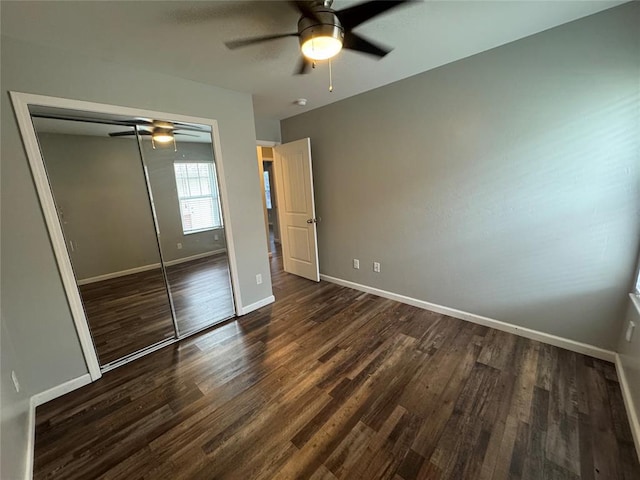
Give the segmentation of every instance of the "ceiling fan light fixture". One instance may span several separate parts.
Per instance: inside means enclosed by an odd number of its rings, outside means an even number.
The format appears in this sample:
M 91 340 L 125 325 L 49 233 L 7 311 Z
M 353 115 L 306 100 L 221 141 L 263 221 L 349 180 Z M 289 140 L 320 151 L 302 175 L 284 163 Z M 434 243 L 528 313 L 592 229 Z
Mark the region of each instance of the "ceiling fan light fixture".
M 305 29 L 300 35 L 300 42 L 302 54 L 307 58 L 311 60 L 326 60 L 335 56 L 341 51 L 343 45 L 344 33 L 341 27 L 337 25 L 321 24 Z
M 319 37 L 313 37 L 302 44 L 301 49 L 304 56 L 312 60 L 325 60 L 333 57 L 341 51 L 342 47 L 342 42 L 336 38 L 324 36 Z
M 155 142 L 162 143 L 169 143 L 174 141 L 174 136 L 172 131 L 166 130 L 155 130 L 152 134 L 152 138 Z

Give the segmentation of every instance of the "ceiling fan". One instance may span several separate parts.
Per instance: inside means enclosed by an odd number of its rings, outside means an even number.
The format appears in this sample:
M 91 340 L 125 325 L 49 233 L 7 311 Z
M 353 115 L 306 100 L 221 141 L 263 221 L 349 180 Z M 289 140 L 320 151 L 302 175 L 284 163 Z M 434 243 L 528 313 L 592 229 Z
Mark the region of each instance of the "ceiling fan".
M 155 142 L 163 144 L 173 142 L 175 148 L 175 135 L 189 136 L 196 137 L 198 136 L 178 131 L 181 130 L 197 130 L 191 126 L 174 122 L 169 122 L 153 120 L 151 121 L 139 119 L 135 121 L 137 128 L 137 134 L 141 136 L 150 136 L 153 143 L 153 148 L 155 148 Z M 125 131 L 108 133 L 110 137 L 132 136 L 136 136 L 136 130 L 127 130 Z M 185 126 L 181 128 L 175 128 L 181 125 Z
M 329 59 L 338 54 L 342 48 L 356 51 L 381 58 L 388 54 L 392 49 L 377 44 L 353 32 L 354 28 L 367 21 L 393 8 L 412 1 L 408 0 L 387 1 L 383 0 L 368 1 L 340 10 L 331 9 L 334 0 L 313 0 L 309 1 L 289 1 L 301 14 L 298 24 L 297 32 L 262 36 L 231 41 L 224 43 L 230 49 L 234 49 L 286 37 L 298 37 L 302 53 L 302 57 L 296 70 L 296 74 L 308 73 L 310 67 L 314 65 L 315 61 Z

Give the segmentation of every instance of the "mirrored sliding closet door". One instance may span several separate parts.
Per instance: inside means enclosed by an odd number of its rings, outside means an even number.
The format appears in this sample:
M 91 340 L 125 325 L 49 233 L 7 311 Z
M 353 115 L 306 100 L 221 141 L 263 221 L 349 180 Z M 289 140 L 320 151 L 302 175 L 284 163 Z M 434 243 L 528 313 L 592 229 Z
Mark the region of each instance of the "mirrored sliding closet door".
M 217 171 L 211 135 L 203 125 L 191 125 L 189 129 L 175 128 L 175 146 L 171 141 L 168 148 L 161 148 L 154 141 L 142 141 L 142 154 L 148 174 L 150 188 L 155 206 L 159 235 L 169 289 L 172 297 L 178 332 L 182 335 L 190 333 L 231 317 L 235 314 L 226 246 Z
M 101 368 L 109 369 L 158 347 L 232 317 L 235 313 L 226 249 L 224 227 L 210 127 L 172 122 L 46 107 L 30 107 L 31 115 L 80 297 Z

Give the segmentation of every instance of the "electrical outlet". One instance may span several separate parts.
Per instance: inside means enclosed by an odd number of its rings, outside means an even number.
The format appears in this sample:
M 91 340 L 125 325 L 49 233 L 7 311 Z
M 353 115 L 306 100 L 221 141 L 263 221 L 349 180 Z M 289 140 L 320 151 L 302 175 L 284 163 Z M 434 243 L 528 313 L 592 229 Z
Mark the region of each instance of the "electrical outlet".
M 373 271 L 377 273 L 380 273 L 381 269 L 381 266 L 379 262 L 373 262 Z
M 256 283 L 258 284 L 262 284 L 262 276 L 261 274 L 257 274 L 256 277 Z
M 182 243 L 178 242 L 177 245 L 177 249 L 180 249 L 178 250 L 182 249 Z
M 635 327 L 635 322 L 631 321 L 629 321 L 625 336 L 625 338 L 627 342 L 631 342 L 633 335 Z
M 14 387 L 17 393 L 18 392 L 20 391 L 20 385 L 16 374 L 15 371 L 12 370 L 11 375 L 12 380 L 14 384 Z
M 218 234 L 214 234 L 214 240 L 217 241 L 219 240 L 219 236 Z
M 353 267 L 354 269 L 358 269 L 360 268 L 359 259 L 353 259 Z

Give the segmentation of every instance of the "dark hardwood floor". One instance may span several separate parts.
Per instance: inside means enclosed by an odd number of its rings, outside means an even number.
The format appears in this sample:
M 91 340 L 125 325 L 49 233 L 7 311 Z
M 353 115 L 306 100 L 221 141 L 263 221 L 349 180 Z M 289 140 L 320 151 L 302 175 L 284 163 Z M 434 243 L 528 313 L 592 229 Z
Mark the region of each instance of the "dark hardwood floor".
M 104 375 L 103 379 L 37 409 L 35 479 L 339 479 L 639 479 L 640 471 L 613 364 L 324 282 L 318 284 L 280 272 L 278 256 L 273 256 L 275 304 L 161 350 Z
M 171 311 L 162 270 L 156 269 L 79 286 L 85 312 L 100 364 L 104 365 L 175 335 L 171 315 Z
M 182 335 L 205 327 L 229 318 L 235 316 L 235 311 L 229 273 L 228 257 L 225 253 L 175 265 L 167 268 L 167 275 L 174 304 L 179 333 Z
M 152 270 L 84 285 L 79 287 L 86 314 L 101 366 L 109 363 L 175 335 L 171 312 L 162 272 L 159 268 Z M 228 259 L 225 253 L 171 266 L 166 269 L 176 314 L 179 333 L 183 335 L 231 317 L 235 314 L 229 275 Z

